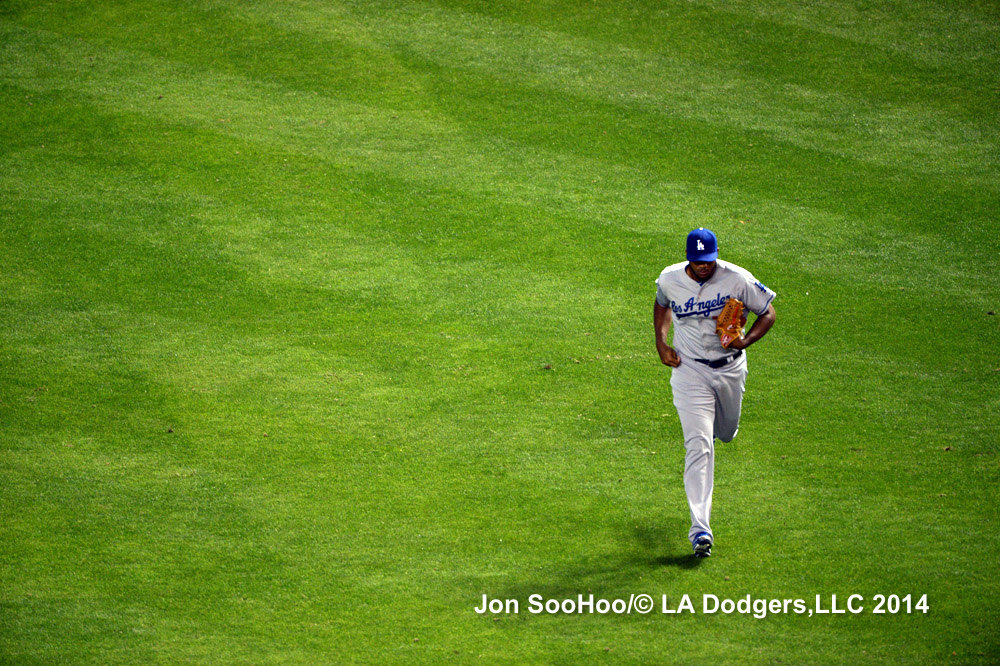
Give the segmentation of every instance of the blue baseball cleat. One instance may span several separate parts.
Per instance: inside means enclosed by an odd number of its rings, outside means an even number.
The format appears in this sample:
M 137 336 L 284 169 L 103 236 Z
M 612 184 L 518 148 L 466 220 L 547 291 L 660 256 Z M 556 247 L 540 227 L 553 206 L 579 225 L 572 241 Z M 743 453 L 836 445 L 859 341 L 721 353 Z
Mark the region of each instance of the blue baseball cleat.
M 710 557 L 713 543 L 712 538 L 707 532 L 697 534 L 693 542 L 694 556 L 699 558 Z

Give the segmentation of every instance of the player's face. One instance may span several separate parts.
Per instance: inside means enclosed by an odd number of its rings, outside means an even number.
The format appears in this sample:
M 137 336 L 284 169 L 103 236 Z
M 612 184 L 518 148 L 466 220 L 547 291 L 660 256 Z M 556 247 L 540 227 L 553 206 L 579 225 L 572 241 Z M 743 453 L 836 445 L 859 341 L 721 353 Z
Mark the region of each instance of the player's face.
M 712 261 L 710 262 L 689 262 L 689 265 L 693 274 L 701 281 L 708 279 L 714 272 L 716 267 L 716 261 Z

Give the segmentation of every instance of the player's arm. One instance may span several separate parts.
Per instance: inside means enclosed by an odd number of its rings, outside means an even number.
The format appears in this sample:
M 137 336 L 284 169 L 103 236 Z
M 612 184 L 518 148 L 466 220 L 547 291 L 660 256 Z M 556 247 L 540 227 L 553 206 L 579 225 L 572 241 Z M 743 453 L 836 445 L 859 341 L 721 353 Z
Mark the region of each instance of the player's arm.
M 674 349 L 668 343 L 669 335 L 672 322 L 672 311 L 668 308 L 661 306 L 658 302 L 654 301 L 654 325 L 656 348 L 662 363 L 671 367 L 677 367 L 681 364 L 681 359 Z
M 767 310 L 762 314 L 757 317 L 750 329 L 742 339 L 735 340 L 729 345 L 729 349 L 745 349 L 762 338 L 770 329 L 774 324 L 776 316 L 773 304 L 768 304 Z

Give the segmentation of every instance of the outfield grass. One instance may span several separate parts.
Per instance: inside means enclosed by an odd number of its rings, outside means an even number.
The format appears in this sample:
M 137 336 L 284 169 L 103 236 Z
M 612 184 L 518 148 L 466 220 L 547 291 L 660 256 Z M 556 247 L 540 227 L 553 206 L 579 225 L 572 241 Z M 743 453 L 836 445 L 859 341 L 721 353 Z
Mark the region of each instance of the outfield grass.
M 612 663 L 889 664 L 996 663 L 1000 658 L 1000 462 L 1000 231 L 1000 10 L 994 2 L 568 2 L 2 1 L 0 17 L 0 664 Z M 652 336 L 653 281 L 664 266 L 682 259 L 684 234 L 695 225 L 716 229 L 724 257 L 748 268 L 778 292 L 776 327 L 752 352 L 740 438 L 717 448 L 714 557 L 698 563 L 689 556 L 681 432 Z M 606 598 L 691 594 L 699 613 L 676 615 L 537 615 L 526 612 L 529 594 L 561 599 L 591 593 Z M 703 594 L 732 598 L 867 597 L 861 615 L 701 614 Z M 874 594 L 928 595 L 929 613 L 869 613 Z M 483 596 L 520 600 L 520 614 L 475 614 Z

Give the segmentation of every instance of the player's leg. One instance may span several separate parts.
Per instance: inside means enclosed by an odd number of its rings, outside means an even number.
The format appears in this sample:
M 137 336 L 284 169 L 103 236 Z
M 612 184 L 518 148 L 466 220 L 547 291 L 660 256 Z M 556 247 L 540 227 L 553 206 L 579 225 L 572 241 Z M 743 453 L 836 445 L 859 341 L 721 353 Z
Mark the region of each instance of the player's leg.
M 692 523 L 688 538 L 693 541 L 702 531 L 711 535 L 710 518 L 714 480 L 714 451 L 713 426 L 715 415 L 716 396 L 711 384 L 710 376 L 693 361 L 685 359 L 680 366 L 672 371 L 671 382 L 674 404 L 681 422 L 686 450 L 685 461 L 684 482 Z
M 740 423 L 743 395 L 745 391 L 747 372 L 746 357 L 744 353 L 741 358 L 727 366 L 716 371 L 713 383 L 716 399 L 714 414 L 714 436 L 724 442 L 730 442 L 736 437 Z

